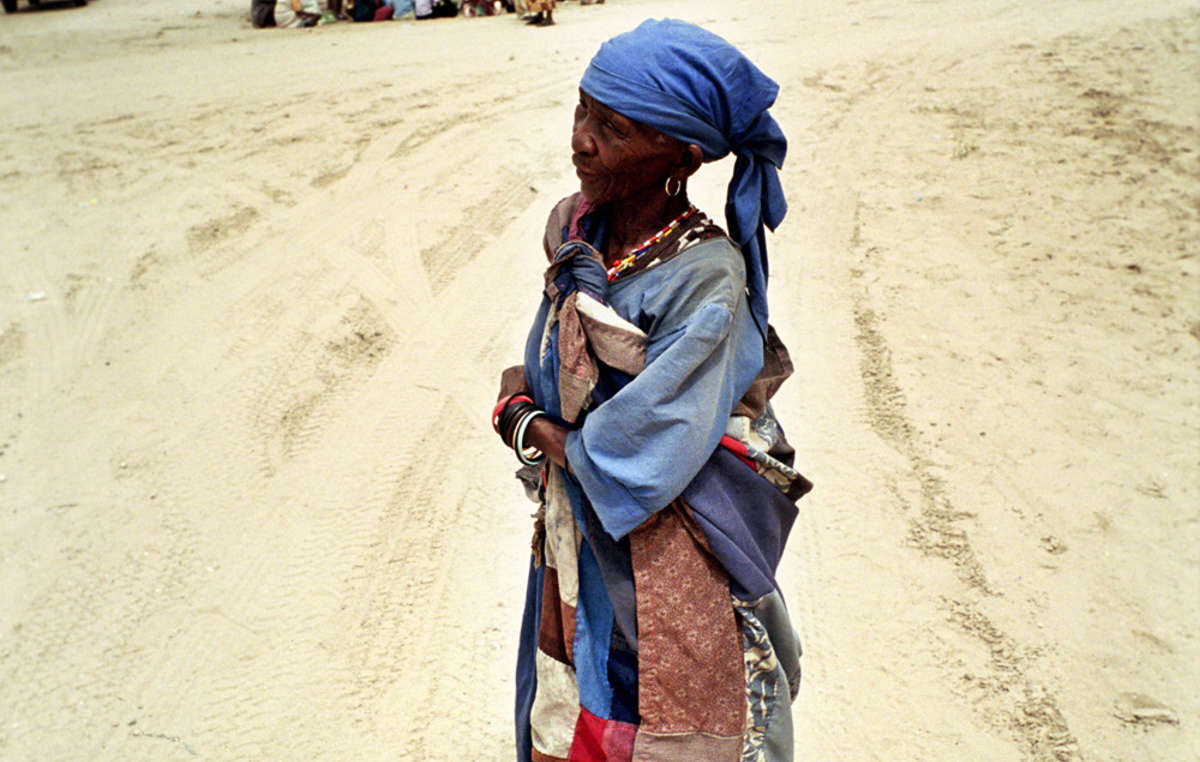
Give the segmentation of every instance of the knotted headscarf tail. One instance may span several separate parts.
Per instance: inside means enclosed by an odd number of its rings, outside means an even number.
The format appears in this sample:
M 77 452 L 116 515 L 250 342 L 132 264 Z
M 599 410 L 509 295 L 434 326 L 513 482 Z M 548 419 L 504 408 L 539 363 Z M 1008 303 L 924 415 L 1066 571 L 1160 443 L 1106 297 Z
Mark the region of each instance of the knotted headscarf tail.
M 774 230 L 788 211 L 778 174 L 786 154 L 786 137 L 767 109 L 775 102 L 779 86 L 726 40 L 692 24 L 675 19 L 647 20 L 635 29 L 606 41 L 590 62 L 579 86 L 593 98 L 622 114 L 680 140 L 701 147 L 705 161 L 719 160 L 731 152 L 738 156 L 728 189 L 725 213 L 730 235 L 741 249 L 746 261 L 750 309 L 765 336 L 768 314 L 766 295 L 768 267 L 764 226 Z

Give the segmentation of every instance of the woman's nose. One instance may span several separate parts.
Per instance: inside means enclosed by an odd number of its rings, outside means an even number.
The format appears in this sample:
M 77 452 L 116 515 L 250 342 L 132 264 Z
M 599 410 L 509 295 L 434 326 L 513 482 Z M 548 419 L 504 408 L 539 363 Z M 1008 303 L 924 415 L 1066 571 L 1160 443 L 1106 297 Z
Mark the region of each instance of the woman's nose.
M 577 123 L 573 126 L 571 141 L 571 148 L 573 152 L 588 155 L 595 153 L 595 142 L 590 133 L 586 128 L 586 123 Z

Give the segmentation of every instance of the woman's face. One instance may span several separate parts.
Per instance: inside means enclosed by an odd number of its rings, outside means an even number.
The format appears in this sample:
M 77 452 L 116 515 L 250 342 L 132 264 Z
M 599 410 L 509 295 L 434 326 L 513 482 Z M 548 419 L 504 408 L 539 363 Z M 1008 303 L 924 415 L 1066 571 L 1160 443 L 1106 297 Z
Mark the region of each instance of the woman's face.
M 602 104 L 581 90 L 580 101 L 575 110 L 571 144 L 573 154 L 572 158 L 584 198 L 597 205 L 615 202 L 634 202 L 662 192 L 666 176 L 681 162 L 682 144 L 652 128 L 627 118 Z

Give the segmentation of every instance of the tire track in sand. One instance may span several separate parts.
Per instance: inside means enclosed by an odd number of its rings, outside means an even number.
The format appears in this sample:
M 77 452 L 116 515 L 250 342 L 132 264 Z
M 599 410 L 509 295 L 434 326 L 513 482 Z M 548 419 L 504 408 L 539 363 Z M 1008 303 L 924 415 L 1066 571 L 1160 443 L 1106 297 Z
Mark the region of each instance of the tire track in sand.
M 463 690 L 478 674 L 479 665 L 466 660 L 455 641 L 465 636 L 474 641 L 489 634 L 471 632 L 477 625 L 454 615 L 456 593 L 479 581 L 459 554 L 465 547 L 461 537 L 465 527 L 486 525 L 471 483 L 462 470 L 434 468 L 430 465 L 451 463 L 461 456 L 463 443 L 446 432 L 464 432 L 475 426 L 453 401 L 445 401 L 415 434 L 403 466 L 391 477 L 392 491 L 380 513 L 374 539 L 354 565 L 354 573 L 345 583 L 348 621 L 353 630 L 345 656 L 354 676 L 346 698 L 351 705 L 390 706 L 398 689 L 407 683 L 407 696 L 400 690 L 399 709 L 390 719 L 402 724 L 401 747 L 393 750 L 400 759 L 441 759 L 445 753 L 444 741 L 458 730 L 459 717 L 473 717 L 479 724 L 495 713 L 485 692 Z M 499 743 L 499 727 L 476 727 L 471 742 L 485 748 Z M 466 759 L 468 742 L 464 739 L 457 747 Z M 422 684 L 419 695 L 412 691 L 412 683 Z
M 969 589 L 989 597 L 999 594 L 988 581 L 962 522 L 974 515 L 955 506 L 949 498 L 944 480 L 932 471 L 933 460 L 907 414 L 904 392 L 892 370 L 891 351 L 865 284 L 861 283 L 865 269 L 854 267 L 850 276 L 860 286 L 854 297 L 855 340 L 860 353 L 860 370 L 867 406 L 868 422 L 875 433 L 906 459 L 909 475 L 918 485 L 919 503 L 915 507 L 898 487 L 892 490 L 902 514 L 910 516 L 909 544 L 925 556 L 949 560 L 957 576 Z M 948 622 L 965 635 L 980 642 L 988 654 L 983 675 L 958 674 L 961 689 L 989 725 L 1009 732 L 1031 760 L 1080 760 L 1078 743 L 1052 693 L 1031 674 L 1031 652 L 991 621 L 972 600 L 942 598 Z M 850 245 L 860 266 L 870 254 L 862 241 L 861 221 L 863 202 L 858 199 Z

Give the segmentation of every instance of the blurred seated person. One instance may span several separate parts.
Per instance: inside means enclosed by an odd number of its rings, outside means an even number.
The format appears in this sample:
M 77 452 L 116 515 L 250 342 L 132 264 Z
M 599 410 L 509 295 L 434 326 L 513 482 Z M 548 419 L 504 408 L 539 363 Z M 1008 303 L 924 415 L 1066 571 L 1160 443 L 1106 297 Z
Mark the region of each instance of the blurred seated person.
M 291 28 L 310 27 L 315 25 L 322 16 L 317 0 L 276 0 L 274 8 L 275 24 L 281 28 Z
M 397 19 L 414 15 L 414 0 L 384 0 L 387 4 L 392 6 L 394 10 L 392 18 Z
M 459 4 L 453 0 L 415 0 L 415 14 L 417 19 L 421 19 L 443 17 L 454 17 L 458 15 L 459 9 Z
M 379 21 L 392 19 L 396 14 L 397 4 L 396 0 L 354 0 L 353 9 L 353 21 L 360 22 Z M 407 5 L 411 11 L 411 3 L 400 3 L 400 5 Z
M 550 26 L 555 24 L 553 17 L 553 13 L 555 6 L 555 0 L 528 0 L 528 10 L 534 13 L 532 17 L 526 21 L 526 24 L 538 26 Z
M 252 25 L 256 28 L 267 28 L 276 26 L 274 15 L 274 8 L 276 0 L 251 0 L 251 6 L 250 13 Z
M 468 16 L 491 16 L 496 14 L 496 6 L 493 0 L 463 0 L 460 10 Z

